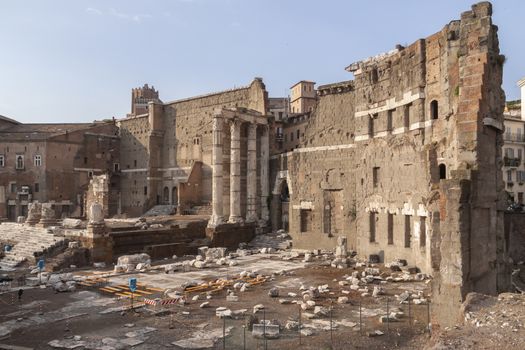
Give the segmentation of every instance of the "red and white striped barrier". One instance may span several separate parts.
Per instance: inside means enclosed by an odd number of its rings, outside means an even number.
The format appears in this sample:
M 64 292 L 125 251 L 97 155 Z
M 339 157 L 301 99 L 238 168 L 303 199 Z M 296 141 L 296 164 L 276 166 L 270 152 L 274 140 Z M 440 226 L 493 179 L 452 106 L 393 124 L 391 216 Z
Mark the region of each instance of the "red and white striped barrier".
M 154 305 L 152 306 L 163 305 L 171 305 L 179 303 L 179 302 L 184 301 L 184 297 L 180 296 L 182 297 L 166 299 L 150 299 L 144 298 L 144 303 L 148 305 Z

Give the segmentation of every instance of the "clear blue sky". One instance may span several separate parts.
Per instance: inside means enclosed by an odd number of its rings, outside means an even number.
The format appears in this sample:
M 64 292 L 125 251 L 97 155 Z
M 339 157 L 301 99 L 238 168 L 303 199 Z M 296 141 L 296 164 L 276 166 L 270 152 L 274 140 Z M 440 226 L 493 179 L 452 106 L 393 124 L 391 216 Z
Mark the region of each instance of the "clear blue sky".
M 344 67 L 353 62 L 394 48 L 395 44 L 407 44 L 438 31 L 451 20 L 459 18 L 461 12 L 468 10 L 473 2 L 461 0 L 424 1 L 420 0 L 324 0 L 187 0 L 141 1 L 131 0 L 109 1 L 36 0 L 30 1 L 0 0 L 0 114 L 25 122 L 77 122 L 124 116 L 130 109 L 130 89 L 148 82 L 160 90 L 161 99 L 165 101 L 246 85 L 256 76 L 263 77 L 271 96 L 285 96 L 293 83 L 302 79 L 313 80 L 321 84 L 351 79 L 352 75 L 344 71 Z M 499 26 L 500 49 L 507 57 L 504 73 L 504 86 L 508 100 L 520 98 L 516 82 L 525 75 L 524 23 L 525 0 L 494 0 L 494 23 Z

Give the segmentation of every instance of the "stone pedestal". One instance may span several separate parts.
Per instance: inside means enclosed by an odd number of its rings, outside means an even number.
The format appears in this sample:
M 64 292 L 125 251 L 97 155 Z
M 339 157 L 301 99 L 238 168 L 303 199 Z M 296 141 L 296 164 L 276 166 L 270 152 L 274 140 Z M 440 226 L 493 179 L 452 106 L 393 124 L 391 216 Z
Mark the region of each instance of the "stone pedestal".
M 89 219 L 88 223 L 91 225 L 105 225 L 104 222 L 104 213 L 102 205 L 96 202 L 90 205 L 88 215 L 88 219 Z
M 337 241 L 337 243 L 335 255 L 336 258 L 346 258 L 347 256 L 347 237 L 343 236 L 338 236 Z
M 101 262 L 112 263 L 113 257 L 113 245 L 112 240 L 106 227 L 104 223 L 89 223 L 87 227 L 87 233 L 85 237 L 81 238 L 82 243 L 84 247 L 90 249 L 90 255 L 92 262 Z
M 41 204 L 37 202 L 33 202 L 28 205 L 28 212 L 27 216 L 26 223 L 33 226 L 37 224 L 41 220 L 42 214 L 42 206 Z
M 52 207 L 52 203 L 43 203 L 41 206 L 41 217 L 37 225 L 37 226 L 42 227 L 47 227 L 52 226 L 57 224 L 56 215 L 55 211 Z

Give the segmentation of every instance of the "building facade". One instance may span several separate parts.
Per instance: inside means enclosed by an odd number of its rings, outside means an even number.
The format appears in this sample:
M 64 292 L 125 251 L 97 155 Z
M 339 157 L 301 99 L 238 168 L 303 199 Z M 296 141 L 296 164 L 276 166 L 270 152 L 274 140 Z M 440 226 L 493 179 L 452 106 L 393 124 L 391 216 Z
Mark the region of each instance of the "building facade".
M 5 120 L 0 120 L 0 143 L 0 218 L 15 221 L 18 216 L 27 216 L 28 206 L 31 202 L 52 203 L 57 218 L 68 217 L 79 217 L 85 215 L 85 192 L 93 175 L 109 174 L 114 197 L 108 214 L 112 215 L 118 213 L 119 172 L 120 162 L 119 157 L 120 147 L 117 127 L 112 121 L 104 122 L 69 124 L 24 124 L 12 121 L 7 126 Z
M 504 141 L 503 150 L 503 179 L 505 183 L 505 188 L 510 201 L 520 205 L 524 205 L 525 181 L 525 166 L 524 162 L 525 142 L 525 120 L 522 119 L 520 101 L 515 101 L 511 103 L 507 103 L 504 114 L 505 133 L 503 137 Z
M 316 103 L 317 98 L 317 94 L 315 88 L 315 82 L 307 81 L 303 80 L 293 85 L 290 89 L 290 105 L 291 113 L 297 114 L 301 114 L 306 113 L 312 111 Z

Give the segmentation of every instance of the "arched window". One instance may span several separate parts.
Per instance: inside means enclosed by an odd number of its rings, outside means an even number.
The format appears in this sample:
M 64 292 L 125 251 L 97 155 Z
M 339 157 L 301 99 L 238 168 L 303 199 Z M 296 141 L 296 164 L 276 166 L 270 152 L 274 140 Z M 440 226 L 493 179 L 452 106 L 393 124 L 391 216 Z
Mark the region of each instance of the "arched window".
M 378 82 L 378 72 L 377 68 L 373 68 L 375 69 L 372 69 L 370 76 L 371 83 L 375 84 L 376 83 Z
M 19 155 L 17 156 L 16 157 L 16 169 L 24 169 L 24 160 L 23 156 Z
M 439 178 L 442 179 L 446 179 L 446 165 L 444 164 L 439 164 Z
M 438 119 L 438 101 L 436 100 L 432 100 L 430 104 L 430 109 L 431 119 Z

